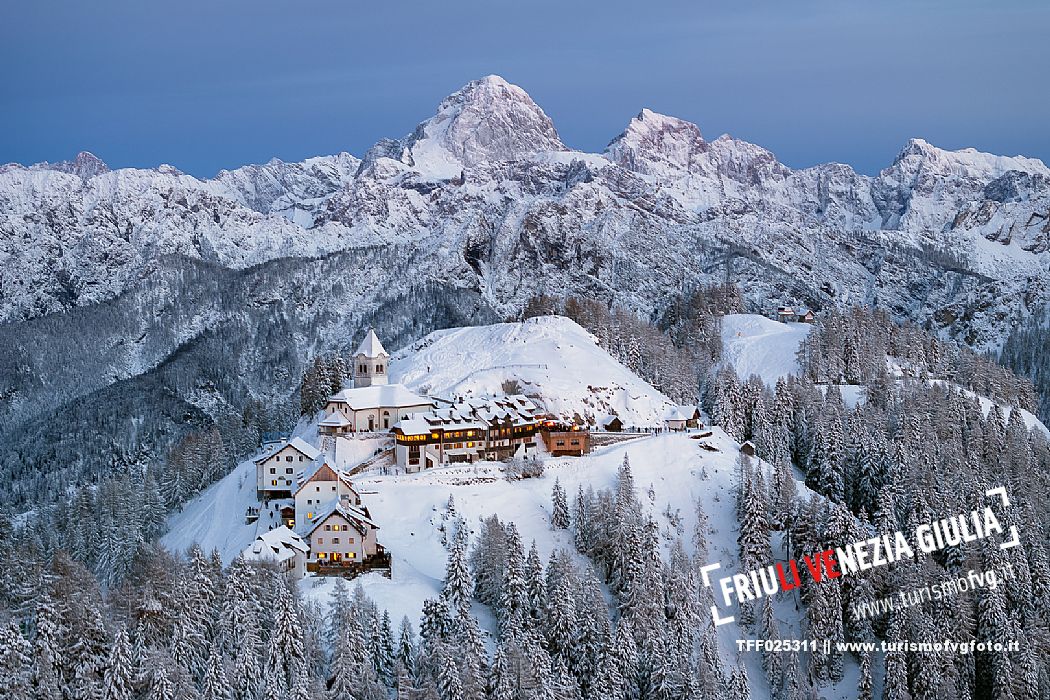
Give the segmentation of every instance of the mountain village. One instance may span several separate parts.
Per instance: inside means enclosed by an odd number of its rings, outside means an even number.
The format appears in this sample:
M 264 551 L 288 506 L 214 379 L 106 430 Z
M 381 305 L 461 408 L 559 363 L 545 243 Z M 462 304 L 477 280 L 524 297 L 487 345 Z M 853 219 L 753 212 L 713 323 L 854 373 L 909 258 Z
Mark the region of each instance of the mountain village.
M 248 560 L 275 562 L 297 578 L 308 574 L 349 576 L 375 570 L 390 575 L 392 558 L 379 540 L 380 525 L 373 519 L 352 479 L 353 475 L 380 464 L 396 473 L 413 474 L 443 465 L 516 460 L 526 463 L 547 456 L 582 456 L 591 450 L 592 433 L 604 435 L 606 441 L 629 437 L 621 418 L 614 414 L 601 416 L 590 425 L 579 415 L 552 415 L 524 394 L 505 394 L 481 398 L 424 396 L 399 383 L 389 383 L 391 357 L 373 329 L 369 330 L 353 357 L 353 384 L 330 396 L 317 423 L 316 445 L 300 436 L 267 441 L 254 459 L 257 505 L 248 507 L 245 520 L 256 525 L 258 536 L 242 554 Z M 702 426 L 699 406 L 671 405 L 663 416 L 662 426 L 629 426 L 631 430 L 679 432 Z M 368 442 L 374 455 L 346 470 L 336 458 L 347 441 Z

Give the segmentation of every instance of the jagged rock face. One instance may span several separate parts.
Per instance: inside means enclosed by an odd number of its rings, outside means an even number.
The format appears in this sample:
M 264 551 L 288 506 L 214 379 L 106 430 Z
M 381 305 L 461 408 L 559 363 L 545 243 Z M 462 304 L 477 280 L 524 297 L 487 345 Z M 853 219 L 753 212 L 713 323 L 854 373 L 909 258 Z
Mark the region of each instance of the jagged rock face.
M 489 76 L 472 82 L 443 100 L 434 116 L 418 125 L 412 134 L 397 142 L 382 141 L 366 158 L 367 163 L 381 156 L 399 160 L 423 175 L 435 178 L 456 178 L 464 168 L 495 161 L 514 161 L 540 152 L 568 150 L 562 143 L 552 122 L 524 90 L 508 83 L 498 76 Z
M 665 176 L 691 172 L 707 173 L 710 163 L 703 155 L 709 150 L 697 126 L 686 121 L 658 114 L 644 108 L 630 123 L 625 131 L 607 146 L 605 156 L 612 162 L 628 170 L 654 176 Z
M 264 165 L 250 165 L 230 171 L 222 170 L 213 182 L 216 191 L 261 214 L 280 214 L 307 228 L 313 225 L 316 214 L 322 209 L 327 198 L 352 182 L 361 164 L 359 159 L 347 153 L 341 153 L 334 156 L 313 158 L 301 163 L 288 163 L 275 159 Z
M 1037 160 L 943 151 L 919 140 L 910 141 L 892 165 L 873 179 L 837 163 L 792 171 L 762 147 L 726 136 L 707 142 L 694 124 L 643 109 L 601 155 L 568 151 L 552 123 L 524 91 L 493 75 L 469 84 L 441 102 L 436 114 L 403 139 L 379 141 L 360 161 L 348 154 L 224 170 L 214 180 L 199 180 L 169 168 L 111 171 L 87 153 L 68 164 L 3 167 L 0 179 L 0 320 L 26 319 L 112 299 L 141 282 L 164 256 L 175 254 L 236 270 L 288 257 L 311 257 L 368 246 L 427 251 L 434 268 L 410 270 L 413 276 L 475 290 L 500 314 L 514 314 L 537 291 L 598 295 L 649 314 L 678 290 L 728 276 L 742 283 L 758 310 L 782 300 L 820 306 L 875 303 L 983 348 L 995 347 L 1012 321 L 1045 301 L 1049 172 Z M 933 288 L 944 273 L 960 277 L 947 291 Z M 386 270 L 391 282 L 407 278 L 408 270 Z

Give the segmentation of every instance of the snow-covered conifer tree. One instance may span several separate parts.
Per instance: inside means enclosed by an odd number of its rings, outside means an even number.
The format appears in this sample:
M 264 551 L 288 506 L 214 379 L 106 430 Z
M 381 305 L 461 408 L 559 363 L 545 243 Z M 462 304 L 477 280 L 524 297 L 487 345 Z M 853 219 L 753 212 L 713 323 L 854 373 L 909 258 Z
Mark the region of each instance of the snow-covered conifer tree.
M 553 527 L 557 529 L 565 529 L 569 527 L 570 523 L 570 518 L 567 497 L 565 491 L 560 484 L 560 481 L 556 478 L 552 491 L 552 509 L 551 522 Z

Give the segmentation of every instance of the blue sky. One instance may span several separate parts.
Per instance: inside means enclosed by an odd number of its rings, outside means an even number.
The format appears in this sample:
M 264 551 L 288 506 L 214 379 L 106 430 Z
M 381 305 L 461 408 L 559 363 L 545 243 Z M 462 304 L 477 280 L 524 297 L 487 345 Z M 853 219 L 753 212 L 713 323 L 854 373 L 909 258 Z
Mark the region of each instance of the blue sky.
M 0 27 L 0 162 L 56 161 L 90 149 L 113 167 L 170 164 L 198 176 L 276 156 L 289 161 L 344 150 L 360 155 L 381 136 L 400 137 L 433 112 L 440 99 L 471 79 L 494 72 L 525 88 L 553 119 L 564 141 L 574 149 L 601 150 L 643 106 L 696 122 L 709 140 L 727 132 L 770 148 L 783 162 L 795 167 L 828 161 L 846 162 L 870 174 L 889 164 L 909 136 L 922 137 L 944 148 L 974 147 L 998 153 L 1031 155 L 1050 162 L 1050 40 L 1050 4 L 1040 0 L 861 0 L 598 2 L 356 2 L 352 0 L 184 0 L 180 2 L 5 0 Z

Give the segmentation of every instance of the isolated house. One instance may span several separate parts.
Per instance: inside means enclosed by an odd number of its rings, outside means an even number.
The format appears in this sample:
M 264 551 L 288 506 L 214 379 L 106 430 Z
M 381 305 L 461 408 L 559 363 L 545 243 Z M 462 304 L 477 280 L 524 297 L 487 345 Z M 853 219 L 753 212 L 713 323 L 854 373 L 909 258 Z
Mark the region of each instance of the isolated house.
M 677 407 L 679 412 L 686 420 L 686 427 L 691 428 L 695 428 L 700 427 L 700 411 L 698 406 L 694 405 L 681 405 Z
M 757 453 L 754 444 L 750 441 L 746 441 L 741 445 L 740 450 L 743 454 L 753 457 Z
M 814 312 L 810 309 L 803 309 L 798 312 L 796 319 L 798 322 L 805 323 L 813 323 L 815 320 L 815 316 Z
M 789 306 L 780 306 L 777 310 L 777 318 L 782 322 L 794 322 L 796 314 L 793 308 Z
M 272 562 L 278 565 L 281 569 L 298 577 L 305 576 L 307 559 L 309 547 L 296 532 L 285 526 L 281 526 L 259 535 L 251 545 L 242 552 L 242 556 L 248 561 Z
M 582 430 L 577 426 L 551 425 L 544 424 L 541 428 L 541 436 L 547 449 L 552 456 L 581 456 L 590 451 L 590 435 L 588 431 Z
M 260 501 L 276 498 L 290 498 L 297 485 L 296 475 L 304 470 L 319 457 L 320 451 L 299 437 L 295 437 L 286 442 L 279 442 L 268 445 L 260 456 L 255 459 L 258 497 Z
M 687 415 L 683 414 L 679 407 L 675 406 L 664 416 L 664 425 L 666 429 L 673 431 L 681 431 L 686 429 L 687 423 L 690 419 Z
M 610 415 L 601 419 L 598 424 L 601 429 L 610 432 L 621 432 L 623 429 L 623 424 L 621 419 L 618 416 Z

